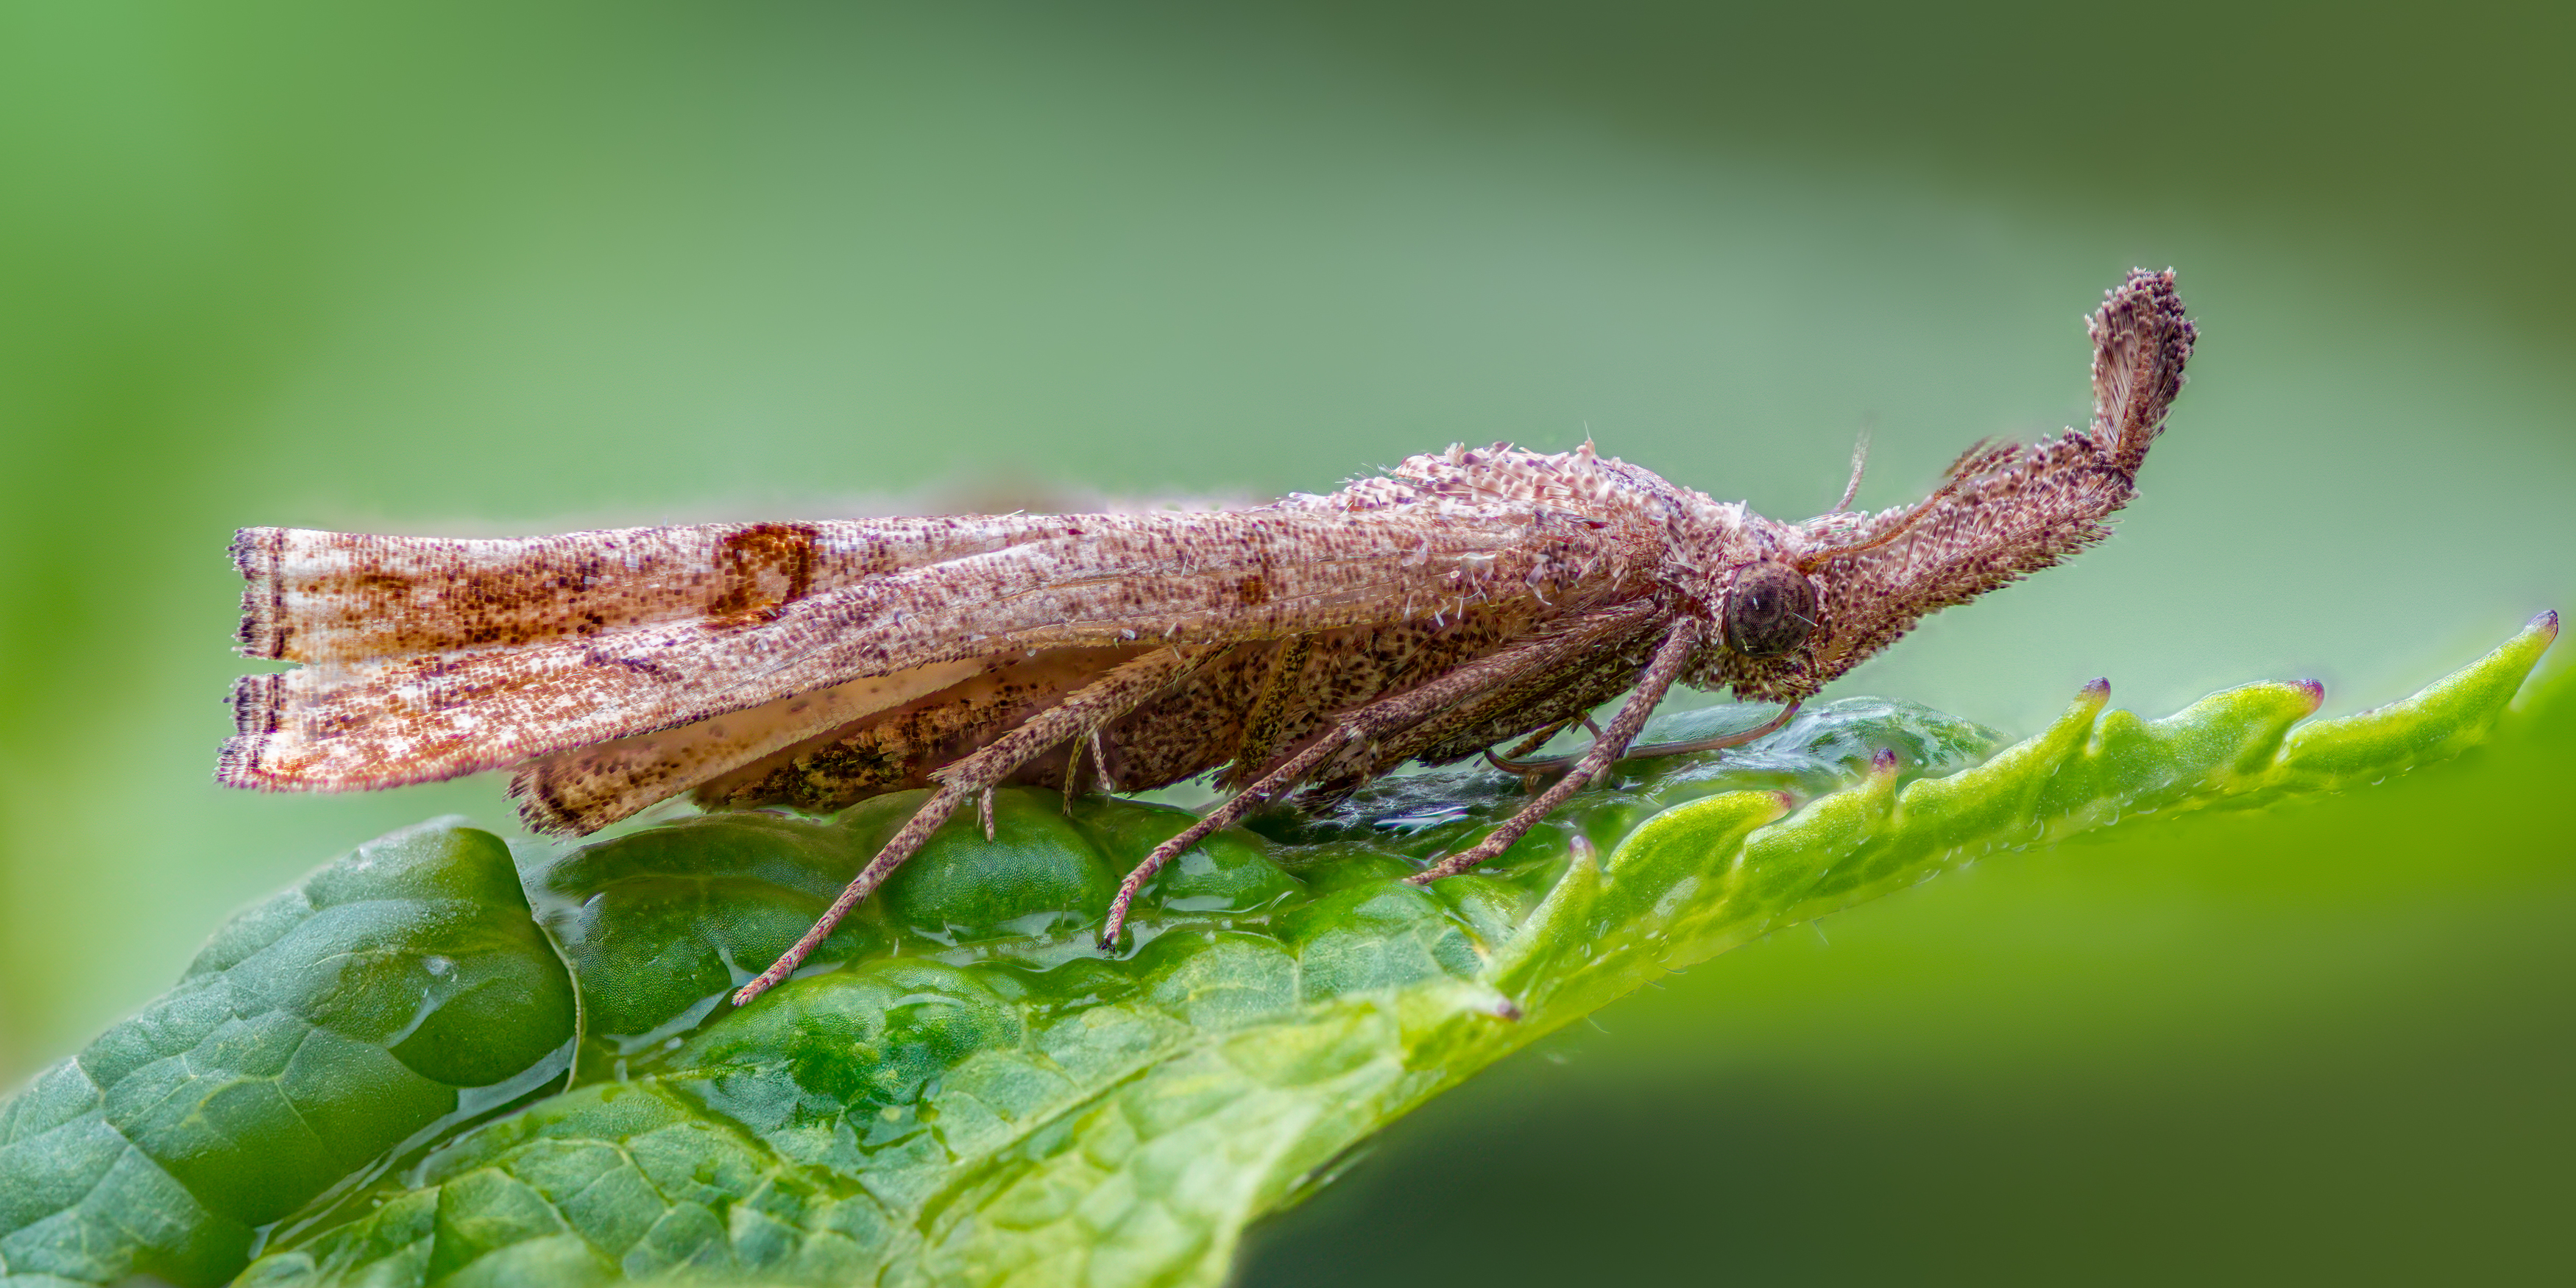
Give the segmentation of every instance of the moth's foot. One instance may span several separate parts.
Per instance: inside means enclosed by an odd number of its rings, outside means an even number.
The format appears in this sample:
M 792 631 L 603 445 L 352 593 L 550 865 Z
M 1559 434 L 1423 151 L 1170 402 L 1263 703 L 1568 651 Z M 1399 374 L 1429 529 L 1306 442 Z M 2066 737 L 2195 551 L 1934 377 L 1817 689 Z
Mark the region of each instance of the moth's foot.
M 1118 950 L 1133 903 L 1143 885 L 1162 864 L 1160 849 L 1124 877 L 1110 907 L 1096 943 L 1103 952 L 1114 953 Z
M 1520 837 L 1519 832 L 1506 827 L 1489 836 L 1475 846 L 1450 856 L 1428 868 L 1404 879 L 1409 885 L 1426 886 L 1437 880 L 1465 872 L 1498 855 Z

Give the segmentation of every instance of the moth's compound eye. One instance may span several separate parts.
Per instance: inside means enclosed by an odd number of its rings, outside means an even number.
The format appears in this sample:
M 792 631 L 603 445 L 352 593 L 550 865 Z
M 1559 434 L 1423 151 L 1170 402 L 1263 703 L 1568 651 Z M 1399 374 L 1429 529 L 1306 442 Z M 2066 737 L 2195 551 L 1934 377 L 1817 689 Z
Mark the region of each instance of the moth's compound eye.
M 1770 658 L 1790 652 L 1802 646 L 1816 627 L 1817 598 L 1810 580 L 1787 565 L 1767 562 L 1750 565 L 1736 575 L 1723 608 L 1723 630 L 1726 644 L 1736 652 L 1750 658 Z

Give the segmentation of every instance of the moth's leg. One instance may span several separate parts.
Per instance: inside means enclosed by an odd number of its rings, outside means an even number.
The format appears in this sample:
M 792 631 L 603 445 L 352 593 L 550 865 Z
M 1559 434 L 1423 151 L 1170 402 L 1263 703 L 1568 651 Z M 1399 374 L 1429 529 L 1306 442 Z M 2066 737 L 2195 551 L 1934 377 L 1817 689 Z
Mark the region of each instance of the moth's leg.
M 987 784 L 978 794 L 979 821 L 985 840 L 991 843 L 996 837 L 996 828 L 994 810 L 995 788 Z
M 1575 720 L 1569 718 L 1530 734 L 1511 750 L 1498 758 L 1489 747 L 1483 754 L 1490 763 L 1507 771 L 1518 772 L 1527 767 L 1515 762 L 1517 758 L 1525 756 L 1574 724 Z
M 1633 629 L 1647 605 L 1631 605 L 1593 615 L 1562 634 L 1510 648 L 1459 667 L 1413 689 L 1382 698 L 1345 715 L 1301 750 L 1154 850 L 1125 877 L 1110 909 L 1099 941 L 1104 949 L 1115 947 L 1137 892 L 1162 866 L 1213 833 L 1236 822 L 1262 804 L 1291 790 L 1353 742 L 1387 737 L 1445 712 L 1462 702 L 1560 664 L 1621 629 Z
M 1102 732 L 1094 728 L 1085 735 L 1094 769 L 1095 786 L 1102 795 L 1114 795 L 1118 790 L 1108 771 L 1108 762 Z
M 1558 758 L 1536 762 L 1521 762 L 1517 758 L 1525 756 L 1574 724 L 1571 718 L 1534 732 L 1501 757 L 1488 748 L 1481 753 L 1487 761 L 1498 769 L 1517 774 L 1522 778 L 1525 792 L 1533 795 L 1541 790 L 1546 766 L 1554 765 Z
M 1152 653 L 1130 660 L 986 746 L 933 774 L 940 787 L 850 882 L 816 923 L 763 973 L 736 991 L 733 1004 L 742 1006 L 790 976 L 856 905 L 869 896 L 972 796 L 984 799 L 986 835 L 991 836 L 990 790 L 1026 762 L 1069 738 L 1090 737 L 1175 681 L 1210 654 L 1207 649 L 1173 650 Z
M 1746 745 L 1766 737 L 1785 727 L 1797 714 L 1803 704 L 1799 701 L 1791 701 L 1766 722 L 1748 729 L 1704 739 L 1636 745 L 1630 747 L 1623 755 L 1628 759 L 1642 759 L 1726 749 Z
M 809 930 L 758 977 L 739 988 L 732 997 L 734 1005 L 742 1007 L 792 974 L 848 913 L 918 849 L 956 811 L 970 793 L 948 785 L 937 790 L 847 886 Z
M 1062 782 L 1062 811 L 1065 816 L 1070 817 L 1074 800 L 1085 747 L 1089 740 L 1084 738 L 1076 738 L 1068 741 L 1067 761 Z
M 1627 748 L 1621 755 L 1622 760 L 1643 759 L 1732 748 L 1757 741 L 1785 727 L 1800 709 L 1801 703 L 1793 701 L 1787 704 L 1770 719 L 1755 727 L 1705 739 L 1636 745 Z M 1498 758 L 1488 751 L 1485 758 L 1499 769 L 1526 776 L 1560 772 L 1575 766 L 1581 758 L 1571 755 L 1532 760 L 1518 759 L 1520 748 L 1510 755 Z M 1603 736 L 1597 726 L 1592 726 L 1596 742 Z
M 1468 870 L 1507 849 L 1532 827 L 1615 763 L 1685 668 L 1700 639 L 1701 627 L 1696 618 L 1684 617 L 1674 621 L 1631 697 L 1574 769 L 1476 845 L 1406 879 L 1417 886 Z

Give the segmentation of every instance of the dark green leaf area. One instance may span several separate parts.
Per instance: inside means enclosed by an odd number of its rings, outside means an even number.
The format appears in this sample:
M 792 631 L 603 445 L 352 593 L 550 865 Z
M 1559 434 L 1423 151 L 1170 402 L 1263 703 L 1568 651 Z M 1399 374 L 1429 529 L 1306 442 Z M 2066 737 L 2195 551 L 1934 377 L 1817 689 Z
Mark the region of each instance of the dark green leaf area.
M 753 1007 L 693 1039 L 665 1062 L 667 1073 L 725 1115 L 762 1131 L 848 1119 L 855 1144 L 872 1147 L 910 1131 L 903 1109 L 919 1101 L 926 1087 L 979 1048 L 1017 1045 L 1022 1035 L 1017 1010 L 973 971 L 922 959 L 879 959 L 844 971 L 794 982 L 781 991 L 779 1003 Z
M 914 934 L 946 943 L 1066 933 L 1101 921 L 1124 873 L 1064 812 L 1062 798 L 1051 792 L 1025 790 L 996 793 L 992 808 L 996 831 L 988 841 L 975 810 L 960 811 L 886 882 L 880 899 L 887 919 Z M 842 816 L 856 832 L 889 834 L 920 805 L 926 793 L 901 793 L 855 805 Z
M 452 1143 L 382 1194 L 386 1202 L 360 1222 L 265 1263 L 251 1281 L 296 1282 L 360 1271 L 389 1282 L 508 1281 L 533 1273 L 543 1282 L 578 1282 L 683 1269 L 814 1282 L 864 1281 L 896 1236 L 877 1191 L 939 1173 L 949 1162 L 922 1098 L 970 1055 L 1020 1044 L 1018 1013 L 968 971 L 926 961 L 881 960 L 794 982 L 687 1043 L 651 1077 L 587 1086 Z
M 669 1051 L 732 991 L 790 946 L 928 795 L 917 791 L 872 798 L 825 820 L 743 812 L 682 820 L 577 849 L 529 874 L 541 918 L 563 946 L 583 991 L 586 1030 L 595 1052 L 613 1060 Z M 1123 874 L 1195 817 L 1170 807 L 1112 799 L 1081 799 L 1068 811 L 1056 792 L 1008 788 L 995 794 L 995 837 L 988 841 L 972 808 L 949 820 L 875 898 L 856 909 L 809 960 L 808 971 L 888 953 L 1026 957 L 1051 967 L 1083 954 Z M 1232 831 L 1211 837 L 1174 859 L 1140 892 L 1139 925 L 1149 935 L 1165 919 L 1231 918 L 1273 911 L 1305 893 L 1259 837 Z M 1388 877 L 1412 872 L 1400 859 L 1373 853 Z M 1039 988 L 1038 993 L 1088 996 L 1086 989 Z
M 1264 910 L 1304 893 L 1304 885 L 1281 868 L 1268 846 L 1258 838 L 1231 830 L 1211 835 L 1164 866 L 1139 892 L 1145 906 L 1177 914 L 1247 914 Z M 1196 821 L 1196 815 L 1171 807 L 1093 797 L 1076 800 L 1071 817 L 1114 859 L 1140 858 Z
M 539 917 L 562 944 L 582 989 L 585 1033 L 611 1055 L 628 1055 L 701 1019 L 722 995 L 757 973 L 808 929 L 866 857 L 871 835 L 857 835 L 843 823 L 747 813 L 686 819 L 577 849 L 529 874 Z M 889 939 L 872 907 L 843 922 L 811 958 L 819 966 L 881 952 Z
M 507 850 L 496 837 L 442 820 L 390 835 L 332 864 L 221 929 L 174 989 L 0 1109 L 0 1270 L 104 1283 L 144 1273 L 178 1284 L 218 1284 L 244 1265 L 255 1227 L 291 1214 L 440 1121 L 508 1097 L 464 1092 L 506 1085 L 541 1067 L 573 1037 L 571 982 L 530 918 Z
M 241 1278 L 243 1286 L 358 1281 L 374 1284 L 579 1285 L 681 1272 L 723 1276 L 751 1273 L 788 1282 L 841 1284 L 871 1282 L 884 1249 L 897 1241 L 880 1205 L 851 1180 L 787 1162 L 778 1152 L 669 1087 L 648 1082 L 599 1084 L 563 1094 L 463 1139 L 431 1156 L 362 1220 L 313 1243 L 266 1257 Z

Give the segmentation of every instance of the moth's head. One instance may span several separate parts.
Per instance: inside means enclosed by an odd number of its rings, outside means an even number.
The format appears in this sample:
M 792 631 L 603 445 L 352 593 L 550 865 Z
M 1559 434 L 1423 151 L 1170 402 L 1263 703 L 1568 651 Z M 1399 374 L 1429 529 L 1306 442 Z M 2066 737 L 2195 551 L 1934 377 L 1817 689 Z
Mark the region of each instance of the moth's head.
M 1710 643 L 1700 651 L 1697 683 L 1703 687 L 1730 686 L 1741 697 L 1756 700 L 1797 700 L 1816 692 L 1826 677 L 1815 650 L 1828 636 L 1823 588 L 1818 579 L 1785 558 L 1761 557 L 1735 566 L 1719 578 L 1711 597 Z
M 1818 590 L 1810 578 L 1788 563 L 1763 559 L 1740 568 L 1732 578 L 1720 606 L 1718 623 L 1723 644 L 1742 659 L 1755 662 L 1773 661 L 1800 650 L 1815 633 L 1820 602 Z

